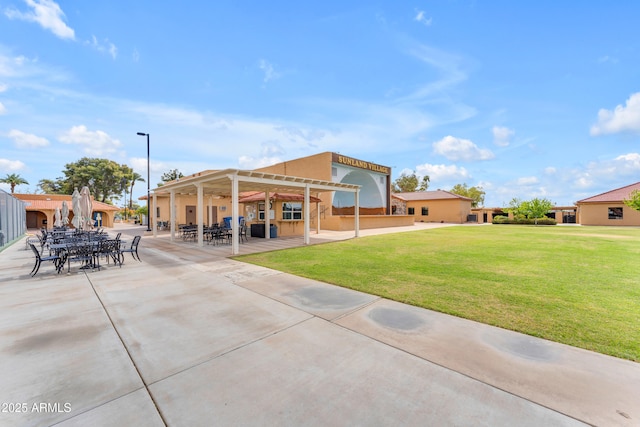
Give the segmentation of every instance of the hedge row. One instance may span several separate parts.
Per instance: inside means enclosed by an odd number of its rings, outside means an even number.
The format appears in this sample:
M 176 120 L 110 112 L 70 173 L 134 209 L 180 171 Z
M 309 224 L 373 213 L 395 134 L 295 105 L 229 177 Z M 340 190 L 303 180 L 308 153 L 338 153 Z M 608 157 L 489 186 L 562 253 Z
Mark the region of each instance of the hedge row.
M 515 219 L 511 219 L 505 216 L 499 216 L 501 215 L 493 217 L 493 224 L 515 224 L 536 225 L 534 224 L 541 225 L 556 225 L 557 223 L 555 219 L 549 218 L 540 218 L 536 220 L 532 219 L 522 218 Z

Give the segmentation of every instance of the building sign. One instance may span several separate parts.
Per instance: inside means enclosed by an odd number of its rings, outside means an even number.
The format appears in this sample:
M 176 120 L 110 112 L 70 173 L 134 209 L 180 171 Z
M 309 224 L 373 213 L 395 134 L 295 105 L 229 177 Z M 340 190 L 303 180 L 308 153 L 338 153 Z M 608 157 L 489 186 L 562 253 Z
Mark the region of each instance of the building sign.
M 357 168 L 365 169 L 374 172 L 390 175 L 390 167 L 383 166 L 365 161 L 356 159 L 338 154 L 336 153 L 332 153 L 332 161 L 336 163 Z

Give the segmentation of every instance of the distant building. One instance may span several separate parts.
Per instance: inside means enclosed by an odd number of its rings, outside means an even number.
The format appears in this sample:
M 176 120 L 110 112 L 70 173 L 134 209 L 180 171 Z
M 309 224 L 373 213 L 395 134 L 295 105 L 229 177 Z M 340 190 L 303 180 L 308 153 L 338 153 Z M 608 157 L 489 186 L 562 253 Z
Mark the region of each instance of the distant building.
M 340 231 L 353 230 L 355 226 L 355 200 L 353 192 L 341 191 L 340 186 L 359 187 L 358 199 L 359 225 L 360 229 L 412 225 L 414 220 L 408 216 L 391 215 L 391 168 L 332 152 L 325 152 L 287 161 L 249 171 L 230 171 L 229 174 L 256 175 L 244 178 L 254 182 L 245 182 L 239 192 L 240 214 L 248 225 L 265 223 L 267 214 L 271 224 L 277 226 L 279 236 L 304 235 L 305 208 L 301 198 L 294 197 L 303 193 L 303 187 L 291 187 L 295 183 L 308 185 L 312 189 L 316 182 L 325 184 L 336 184 L 335 191 L 311 191 L 312 202 L 309 208 L 309 228 Z M 169 223 L 171 219 L 171 193 L 173 193 L 175 210 L 173 214 L 177 225 L 194 225 L 198 223 L 198 212 L 202 211 L 202 221 L 204 225 L 219 223 L 225 218 L 231 216 L 232 202 L 229 180 L 225 183 L 217 176 L 224 171 L 205 170 L 168 183 L 153 190 L 152 210 L 155 214 L 151 220 L 156 223 Z M 265 208 L 265 202 L 256 199 L 256 193 L 264 194 L 265 187 L 269 193 L 269 206 Z M 202 188 L 202 201 L 198 203 L 198 185 Z
M 56 208 L 62 208 L 62 202 L 66 201 L 69 208 L 69 223 L 68 227 L 72 228 L 71 221 L 73 217 L 72 204 L 72 195 L 46 194 L 13 194 L 16 198 L 25 202 L 26 206 L 26 218 L 27 228 L 31 229 L 40 228 L 53 228 L 55 212 Z M 102 227 L 113 227 L 115 214 L 120 210 L 118 207 L 97 201 L 92 198 L 93 218 L 100 218 Z
M 637 211 L 625 205 L 624 200 L 629 198 L 631 194 L 634 190 L 640 190 L 640 181 L 633 184 L 606 192 L 598 195 L 583 199 L 577 202 L 579 221 L 581 225 L 607 225 L 630 226 L 640 226 L 640 211 Z
M 434 222 L 457 223 L 464 223 L 472 220 L 476 222 L 474 218 L 470 217 L 473 199 L 442 190 L 425 191 L 394 193 L 391 195 L 395 200 L 393 203 L 394 214 L 412 216 L 415 222 Z

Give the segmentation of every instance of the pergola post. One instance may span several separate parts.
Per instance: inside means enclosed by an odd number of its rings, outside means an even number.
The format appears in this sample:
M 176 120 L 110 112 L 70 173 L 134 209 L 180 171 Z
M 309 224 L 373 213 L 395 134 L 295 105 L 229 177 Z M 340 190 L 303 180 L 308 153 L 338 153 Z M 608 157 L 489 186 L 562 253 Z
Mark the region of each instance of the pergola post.
M 304 231 L 304 244 L 309 246 L 310 242 L 310 189 L 308 183 L 304 188 L 304 202 L 303 209 L 304 219 L 303 223 Z
M 170 240 L 172 243 L 175 239 L 176 221 L 176 216 L 175 195 L 175 191 L 171 190 L 173 191 L 170 191 Z
M 236 256 L 239 252 L 239 209 L 239 191 L 238 178 L 237 174 L 232 174 L 232 216 L 231 220 L 232 238 L 232 254 Z
M 149 211 L 149 219 L 153 218 L 152 226 L 153 228 L 153 236 L 157 238 L 157 228 L 158 230 L 157 223 L 156 213 L 157 211 L 157 196 L 155 192 L 154 192 L 152 196 L 153 204 L 152 202 L 152 206 L 153 216 Z
M 359 237 L 359 188 L 354 192 L 355 198 L 355 213 L 354 211 L 355 217 L 355 238 Z
M 316 234 L 319 234 L 321 229 L 320 220 L 320 202 L 317 202 L 316 205 L 316 212 L 317 216 L 316 225 Z M 319 198 L 320 195 L 319 194 L 315 195 Z
M 196 220 L 197 219 L 198 246 L 202 247 L 204 246 L 203 233 L 204 229 L 203 224 L 203 207 L 204 209 L 203 202 L 203 187 L 202 183 L 196 184 L 197 192 Z
M 270 223 L 271 225 L 270 218 L 270 193 L 268 189 L 266 189 L 265 192 L 265 233 L 264 238 L 266 239 L 270 239 Z

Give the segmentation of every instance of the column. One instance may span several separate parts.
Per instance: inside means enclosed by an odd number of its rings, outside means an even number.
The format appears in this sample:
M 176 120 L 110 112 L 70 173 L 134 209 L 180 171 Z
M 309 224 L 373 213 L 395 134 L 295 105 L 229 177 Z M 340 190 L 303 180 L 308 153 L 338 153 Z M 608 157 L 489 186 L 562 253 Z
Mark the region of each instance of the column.
M 170 214 L 170 241 L 173 242 L 175 238 L 176 220 L 175 194 L 174 190 L 170 191 L 170 200 L 169 204 Z
M 203 187 L 202 183 L 196 184 L 197 190 L 197 203 L 196 210 L 198 234 L 198 246 L 202 247 L 204 246 L 203 235 L 203 229 L 204 231 L 203 222 Z

